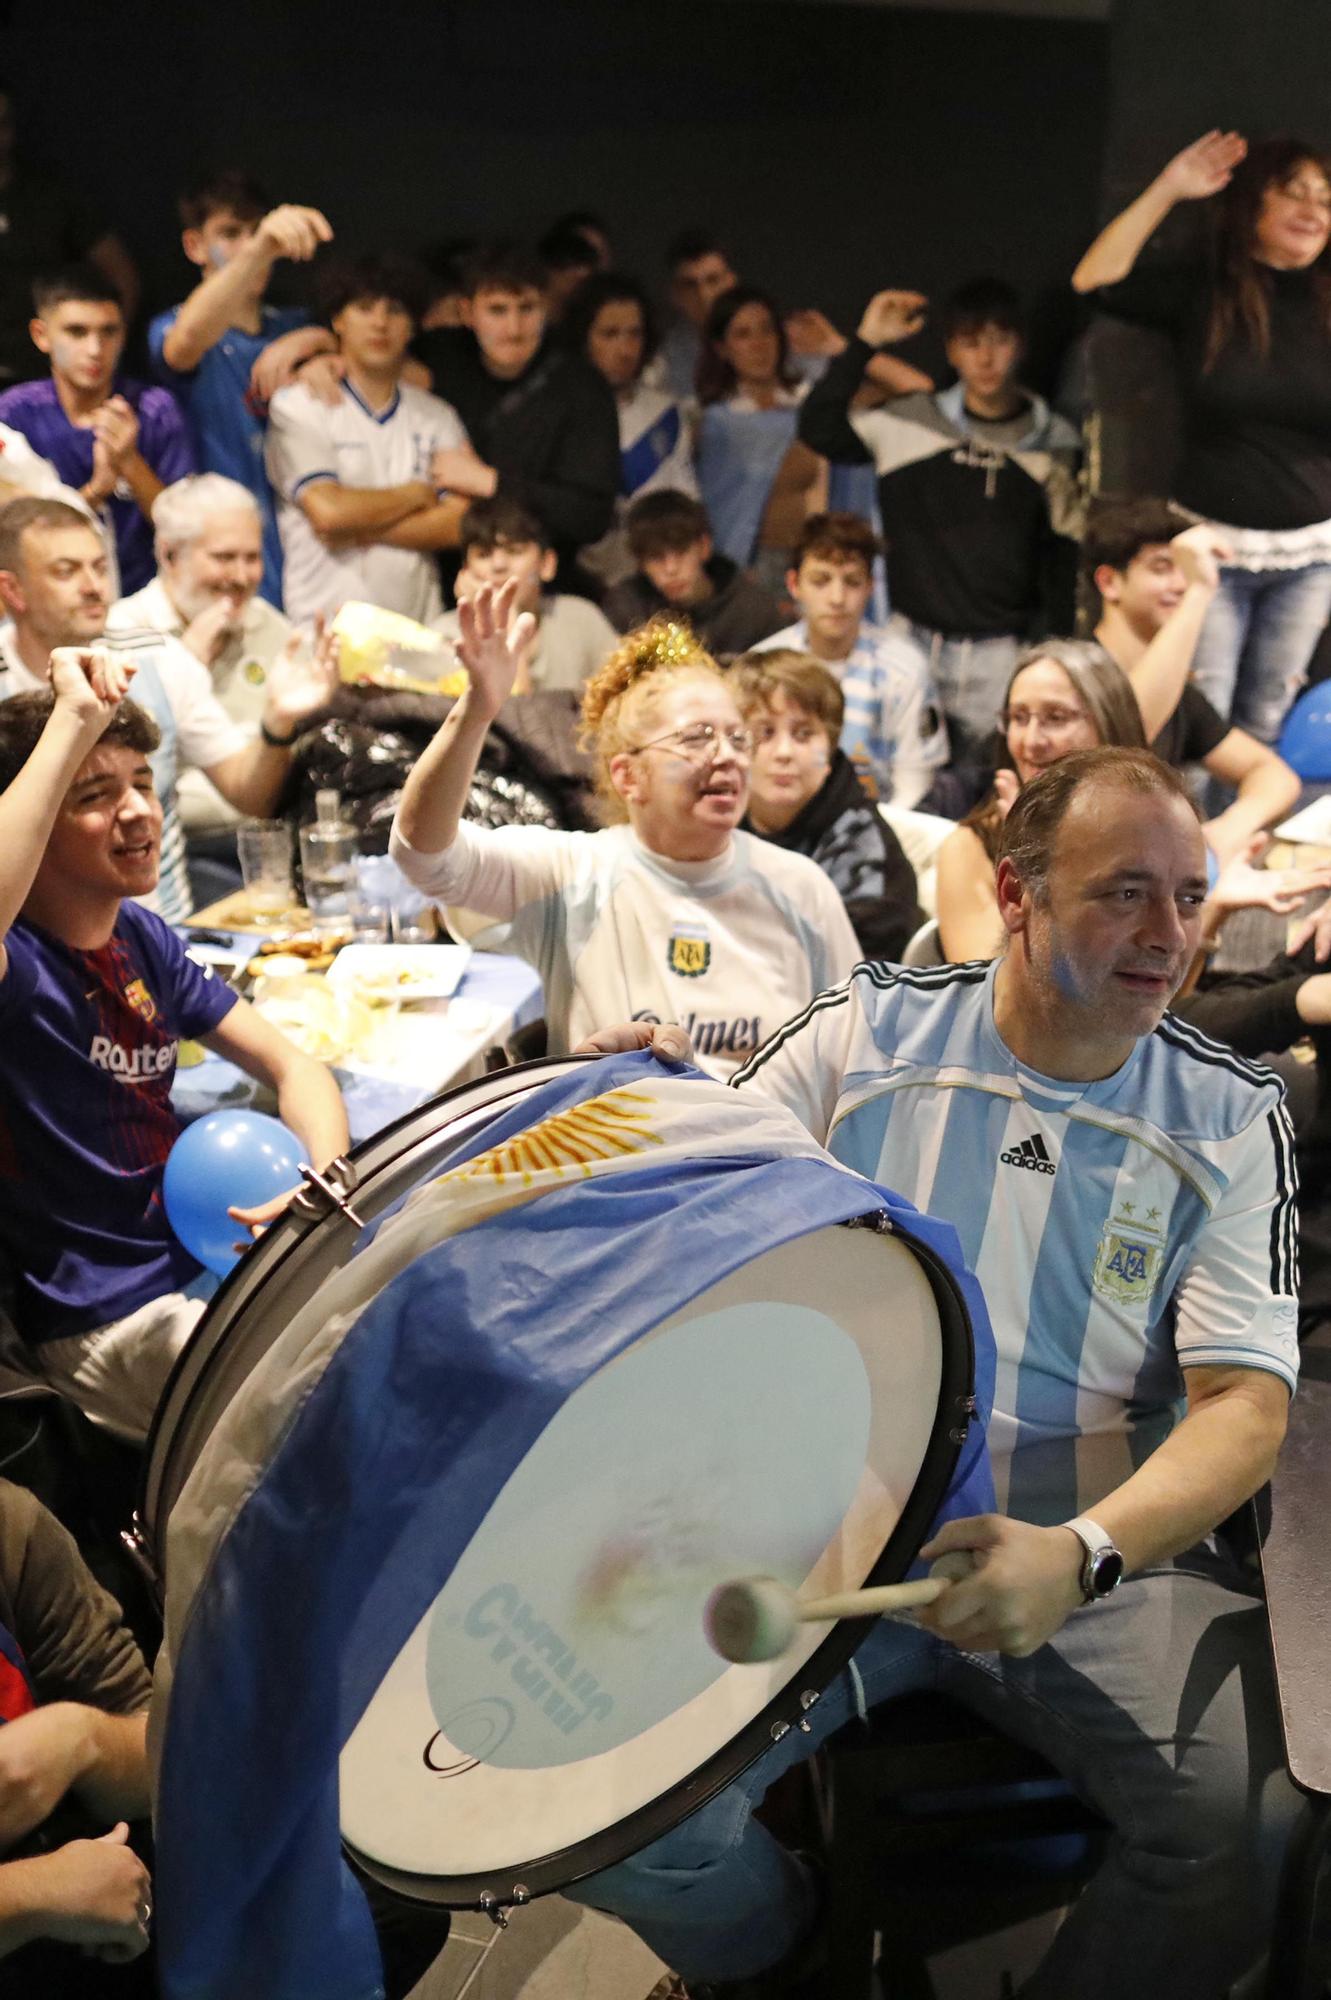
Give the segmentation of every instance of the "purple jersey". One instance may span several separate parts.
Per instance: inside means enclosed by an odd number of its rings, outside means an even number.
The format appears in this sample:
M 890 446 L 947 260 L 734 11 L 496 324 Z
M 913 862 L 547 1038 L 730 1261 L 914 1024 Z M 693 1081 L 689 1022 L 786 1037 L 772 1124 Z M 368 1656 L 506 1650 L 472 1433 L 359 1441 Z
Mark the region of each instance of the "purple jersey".
M 16 1278 L 16 1322 L 25 1339 L 35 1342 L 87 1332 L 191 1283 L 201 1268 L 170 1231 L 160 1196 L 164 1163 L 180 1128 L 170 1104 L 179 1037 L 208 1034 L 234 1005 L 236 995 L 186 956 L 182 944 L 160 917 L 125 901 L 108 944 L 91 952 L 70 947 L 38 926 L 19 920 L 4 940 L 10 967 L 0 986 L 0 1244 Z
M 22 433 L 39 455 L 51 462 L 64 484 L 78 490 L 86 485 L 93 475 L 93 431 L 72 423 L 62 407 L 53 379 L 16 385 L 0 396 L 0 421 Z M 195 453 L 183 413 L 168 390 L 117 377 L 112 392 L 128 401 L 139 419 L 138 453 L 163 483 L 170 484 L 196 469 Z M 155 573 L 152 526 L 122 479 L 107 505 L 114 534 L 123 594 L 128 595 L 150 581 Z

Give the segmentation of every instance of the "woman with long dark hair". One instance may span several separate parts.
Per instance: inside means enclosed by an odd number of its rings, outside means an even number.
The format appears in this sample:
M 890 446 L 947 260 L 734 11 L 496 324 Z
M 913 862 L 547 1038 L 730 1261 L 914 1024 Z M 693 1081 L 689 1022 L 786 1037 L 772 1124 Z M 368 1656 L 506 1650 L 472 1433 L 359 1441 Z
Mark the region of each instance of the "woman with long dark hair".
M 796 438 L 797 410 L 807 387 L 790 364 L 786 331 L 781 314 L 766 292 L 739 284 L 716 299 L 707 322 L 696 383 L 703 408 L 695 451 L 698 477 L 716 548 L 781 596 L 790 549 L 806 516 L 826 504 L 826 462 Z
M 614 525 L 598 542 L 581 550 L 580 562 L 608 588 L 631 576 L 636 566 L 622 523 L 629 504 L 648 491 L 667 489 L 697 495 L 692 458 L 692 426 L 688 410 L 667 392 L 646 385 L 643 372 L 657 350 L 657 332 L 650 300 L 640 280 L 608 269 L 590 275 L 570 298 L 560 328 L 566 344 L 600 371 L 615 397 L 619 424 L 621 478 Z
M 1165 330 L 1175 343 L 1185 421 L 1184 450 L 1173 484 L 1179 504 L 1220 527 L 1232 551 L 1195 657 L 1194 676 L 1217 709 L 1264 742 L 1274 742 L 1331 608 L 1331 160 L 1317 145 L 1281 136 L 1249 144 L 1238 134 L 1212 131 L 1175 156 L 1144 192 L 1100 233 L 1075 270 L 1073 284 L 1113 316 Z M 1139 252 L 1177 203 L 1219 197 L 1210 239 L 1192 256 L 1163 258 L 1136 269 Z

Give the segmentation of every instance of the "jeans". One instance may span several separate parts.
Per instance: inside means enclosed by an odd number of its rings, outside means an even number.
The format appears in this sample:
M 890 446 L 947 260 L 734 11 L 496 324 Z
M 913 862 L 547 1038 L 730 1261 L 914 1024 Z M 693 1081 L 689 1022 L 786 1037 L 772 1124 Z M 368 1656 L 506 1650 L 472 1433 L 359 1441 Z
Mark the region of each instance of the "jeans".
M 977 761 L 980 751 L 999 726 L 998 717 L 1022 642 L 1016 636 L 951 637 L 914 622 L 898 612 L 891 618 L 891 627 L 913 646 L 929 676 L 945 714 L 949 732 L 952 764 Z
M 1125 1582 L 1108 1600 L 1076 1611 L 1054 1638 L 1027 1659 L 966 1654 L 901 1620 L 882 1620 L 855 1657 L 868 1706 L 920 1688 L 944 1691 L 1052 1762 L 1114 1829 L 1106 1858 L 1024 1991 L 1029 2000 L 1120 2000 L 1125 1995 L 1211 2000 L 1265 1949 L 1283 1850 L 1300 1802 L 1284 1771 L 1263 1607 L 1231 1564 L 1202 1549 Z M 810 1713 L 811 1734 L 792 1731 L 722 1795 L 631 1859 L 563 1892 L 572 1898 L 623 1917 L 684 1979 L 740 1979 L 763 1971 L 795 1950 L 814 1921 L 814 1891 L 808 1871 L 751 1816 L 769 1784 L 849 1721 L 860 1705 L 853 1675 L 843 1672 Z
M 1331 563 L 1317 563 L 1296 570 L 1256 572 L 1232 567 L 1222 568 L 1220 587 L 1207 613 L 1193 659 L 1192 676 L 1220 714 L 1264 743 L 1275 743 L 1286 714 L 1306 674 L 1314 649 L 1331 612 Z

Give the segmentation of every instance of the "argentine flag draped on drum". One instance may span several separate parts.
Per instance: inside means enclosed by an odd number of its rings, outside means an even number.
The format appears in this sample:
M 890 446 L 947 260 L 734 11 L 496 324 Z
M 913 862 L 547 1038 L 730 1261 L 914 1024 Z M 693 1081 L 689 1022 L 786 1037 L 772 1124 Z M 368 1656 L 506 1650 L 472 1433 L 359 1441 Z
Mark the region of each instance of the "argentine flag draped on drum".
M 781 1661 L 731 1667 L 706 1645 L 701 1612 L 714 1588 L 735 1577 L 771 1574 L 807 1597 L 904 1575 L 934 1519 L 992 1505 L 982 1432 L 993 1382 L 992 1335 L 951 1230 L 834 1162 L 785 1111 L 644 1054 L 564 1064 L 367 1214 L 353 1251 L 290 1313 L 205 1438 L 170 1513 L 165 1542 L 166 1632 L 158 1679 L 157 1911 L 164 1994 L 176 2000 L 369 2000 L 382 1989 L 376 1937 L 342 1842 L 370 1876 L 420 1885 L 451 1905 L 520 1902 L 632 1852 L 732 1779 L 850 1655 L 857 1628 L 808 1625 Z

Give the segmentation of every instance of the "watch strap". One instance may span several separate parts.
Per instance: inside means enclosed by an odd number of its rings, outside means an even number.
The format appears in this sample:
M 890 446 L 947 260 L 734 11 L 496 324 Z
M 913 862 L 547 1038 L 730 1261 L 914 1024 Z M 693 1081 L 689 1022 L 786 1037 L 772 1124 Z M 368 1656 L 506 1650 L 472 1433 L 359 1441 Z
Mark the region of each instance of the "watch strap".
M 1097 1558 L 1107 1554 L 1118 1556 L 1121 1565 L 1121 1554 L 1111 1536 L 1089 1515 L 1080 1515 L 1062 1524 L 1077 1536 L 1083 1547 L 1084 1558 L 1081 1570 L 1081 1580 L 1084 1602 L 1096 1601 L 1098 1594 L 1092 1585 Z

